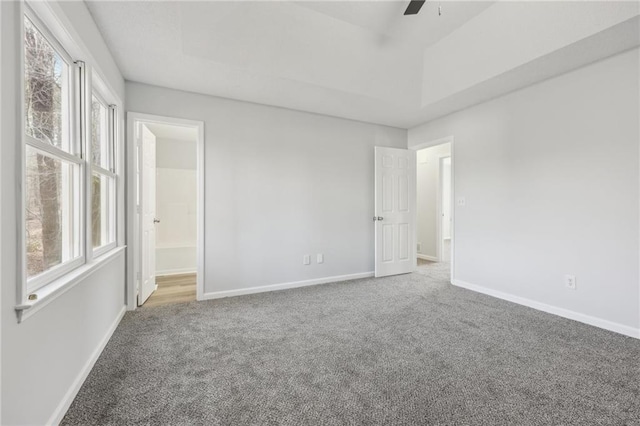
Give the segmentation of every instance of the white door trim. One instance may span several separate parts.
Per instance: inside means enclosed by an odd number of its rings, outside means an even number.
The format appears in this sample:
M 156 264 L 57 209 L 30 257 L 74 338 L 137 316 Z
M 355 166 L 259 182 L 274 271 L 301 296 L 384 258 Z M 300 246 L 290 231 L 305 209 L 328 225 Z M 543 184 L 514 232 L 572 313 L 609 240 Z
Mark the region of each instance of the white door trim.
M 138 201 L 139 205 L 139 217 L 140 231 L 137 235 L 140 239 L 140 247 L 138 251 L 140 261 L 138 279 L 137 305 L 142 306 L 145 302 L 158 288 L 156 281 L 156 245 L 157 227 L 156 223 L 157 215 L 156 211 L 157 173 L 157 162 L 156 157 L 157 137 L 151 131 L 145 123 L 137 122 L 134 131 L 141 132 L 135 136 L 138 147 L 139 175 L 135 177 L 141 180 L 139 186 L 140 192 Z
M 126 294 L 127 310 L 136 310 L 137 275 L 140 270 L 140 257 L 135 255 L 141 248 L 139 236 L 141 225 L 137 211 L 136 198 L 136 161 L 136 141 L 135 128 L 137 123 L 165 124 L 197 128 L 197 198 L 198 202 L 197 211 L 197 267 L 196 300 L 203 300 L 204 288 L 204 235 L 205 225 L 204 221 L 205 185 L 204 136 L 204 122 L 135 112 L 127 112 L 127 166 L 127 234 L 128 246 L 126 276 L 127 287 Z
M 450 253 L 451 283 L 455 280 L 454 273 L 455 269 L 454 265 L 455 261 L 455 203 L 455 150 L 454 135 L 449 136 L 410 146 L 409 149 L 417 151 L 422 149 L 444 144 L 449 142 L 451 145 L 451 154 L 444 157 L 451 156 L 451 227 L 450 231 L 451 235 Z M 438 223 L 438 237 L 439 241 L 438 248 L 438 260 L 442 260 L 441 246 L 442 248 L 442 228 L 441 230 L 442 221 L 440 216 Z M 438 209 L 438 214 L 441 215 L 441 184 L 439 181 L 438 186 L 438 199 L 437 203 L 440 207 Z M 441 169 L 439 175 L 439 180 L 441 180 Z M 417 235 L 415 235 L 414 241 L 417 241 Z M 415 231 L 417 234 L 417 226 Z M 439 162 L 442 161 L 440 157 Z
M 438 220 L 437 229 L 437 236 L 438 240 L 437 251 L 437 257 L 439 263 L 444 260 L 444 240 L 443 233 L 444 227 L 443 212 L 444 208 L 443 197 L 444 175 L 443 173 L 444 169 L 443 164 L 445 159 L 451 158 L 451 154 L 438 155 L 438 176 L 437 199 L 437 216 Z M 450 214 L 453 206 L 451 202 L 451 195 L 450 197 Z

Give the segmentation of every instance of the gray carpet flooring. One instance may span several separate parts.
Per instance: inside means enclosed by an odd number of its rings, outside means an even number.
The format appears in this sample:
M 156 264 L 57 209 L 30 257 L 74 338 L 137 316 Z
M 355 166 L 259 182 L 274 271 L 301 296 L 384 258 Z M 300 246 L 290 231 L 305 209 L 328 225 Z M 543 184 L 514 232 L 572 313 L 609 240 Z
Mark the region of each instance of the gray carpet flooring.
M 377 279 L 367 279 L 203 302 L 195 302 L 145 309 L 127 313 L 64 418 L 63 425 L 424 425 L 640 425 L 640 341 L 462 289 L 447 284 L 447 265 L 425 264 L 414 274 Z

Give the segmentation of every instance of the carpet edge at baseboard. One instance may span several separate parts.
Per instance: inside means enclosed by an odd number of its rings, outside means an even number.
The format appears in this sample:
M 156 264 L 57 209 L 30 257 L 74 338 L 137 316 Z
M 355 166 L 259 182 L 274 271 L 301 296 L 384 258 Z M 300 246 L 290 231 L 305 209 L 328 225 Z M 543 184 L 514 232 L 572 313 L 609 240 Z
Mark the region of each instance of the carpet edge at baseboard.
M 456 286 L 511 302 L 541 311 L 555 315 L 614 332 L 638 339 L 640 339 L 640 328 L 636 328 L 604 319 L 566 309 L 503 292 L 467 282 L 459 279 L 454 279 L 450 282 Z
M 216 292 L 205 292 L 200 300 L 209 300 L 230 297 L 281 290 L 296 288 L 351 280 L 374 277 L 374 271 L 366 272 L 326 277 L 300 281 L 289 282 L 241 289 L 220 291 Z

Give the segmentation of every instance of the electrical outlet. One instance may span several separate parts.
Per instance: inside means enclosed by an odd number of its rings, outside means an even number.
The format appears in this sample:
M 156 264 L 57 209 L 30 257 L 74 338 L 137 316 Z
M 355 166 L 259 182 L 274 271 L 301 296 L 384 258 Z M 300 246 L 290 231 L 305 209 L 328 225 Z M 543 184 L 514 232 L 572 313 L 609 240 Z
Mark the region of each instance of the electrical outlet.
M 467 206 L 466 205 L 466 201 L 465 197 L 458 197 L 457 200 L 457 205 L 461 207 Z
M 417 252 L 420 253 L 421 253 L 421 243 L 417 243 Z
M 322 264 L 324 261 L 324 257 L 322 253 L 318 254 L 317 255 L 317 262 L 318 264 Z
M 311 261 L 310 259 L 310 255 L 304 255 L 303 258 L 303 265 L 310 265 Z
M 572 290 L 576 290 L 576 277 L 573 275 L 565 275 L 565 286 L 570 289 Z

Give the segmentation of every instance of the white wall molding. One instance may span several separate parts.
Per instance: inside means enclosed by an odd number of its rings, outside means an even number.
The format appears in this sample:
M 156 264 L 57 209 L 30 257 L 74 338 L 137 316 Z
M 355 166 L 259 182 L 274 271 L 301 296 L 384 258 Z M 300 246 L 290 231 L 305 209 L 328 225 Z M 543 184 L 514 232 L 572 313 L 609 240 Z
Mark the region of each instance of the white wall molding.
M 369 278 L 374 276 L 374 271 L 359 273 L 335 276 L 299 281 L 276 284 L 263 286 L 246 288 L 242 289 L 205 293 L 202 300 L 206 300 L 237 296 L 295 288 L 331 283 L 360 279 L 365 278 Z
M 525 298 L 513 295 L 474 284 L 469 283 L 465 281 L 455 279 L 451 281 L 453 285 L 497 298 L 535 309 L 541 311 L 597 327 L 639 339 L 640 339 L 640 329 L 588 315 Z
M 106 333 L 81 370 L 79 374 L 61 401 L 48 422 L 46 423 L 49 425 L 58 425 L 62 420 L 67 411 L 96 362 L 121 321 L 126 311 L 126 307 L 124 305 L 108 329 Z
M 422 254 L 417 254 L 417 258 L 424 260 L 436 262 L 438 262 L 438 258 L 435 256 L 426 255 Z

